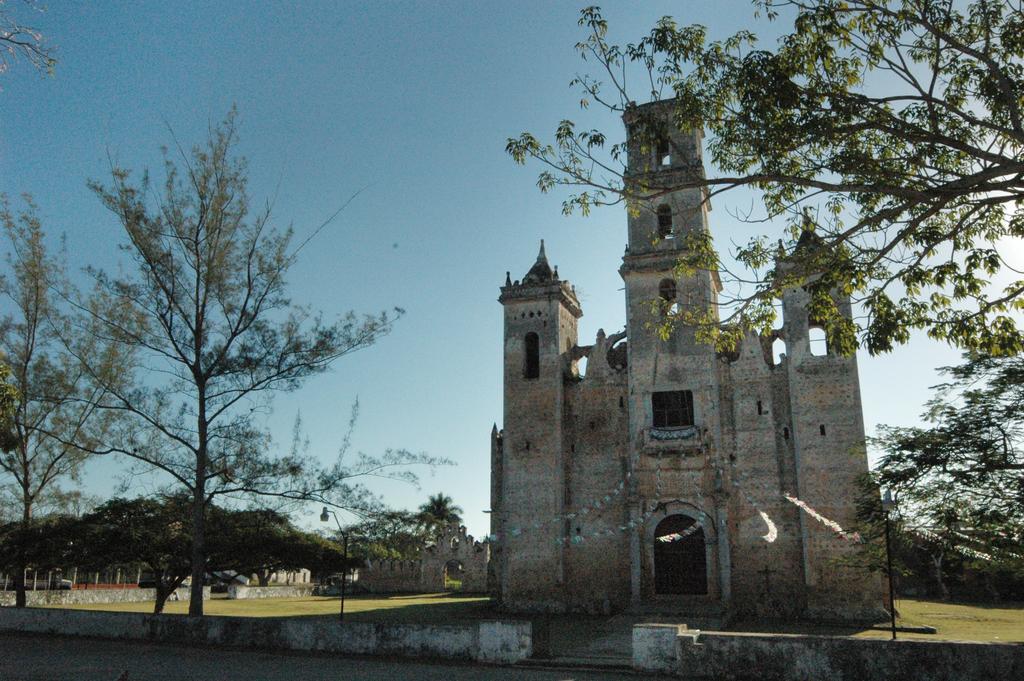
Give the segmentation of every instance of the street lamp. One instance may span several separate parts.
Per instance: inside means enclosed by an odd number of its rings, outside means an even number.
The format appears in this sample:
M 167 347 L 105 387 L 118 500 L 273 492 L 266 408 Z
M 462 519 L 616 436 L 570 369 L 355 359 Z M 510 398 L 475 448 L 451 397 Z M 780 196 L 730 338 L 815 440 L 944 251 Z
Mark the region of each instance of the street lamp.
M 320 518 L 321 522 L 329 522 L 330 516 L 334 516 L 339 532 L 343 538 L 343 566 L 340 596 L 340 606 L 339 621 L 344 621 L 346 587 L 348 568 L 348 545 L 349 533 L 343 529 L 336 513 L 324 505 Z
M 885 514 L 885 530 L 888 580 L 890 595 L 890 613 L 892 640 L 896 640 L 896 626 L 895 593 L 893 583 L 893 575 L 891 545 L 890 518 L 891 512 L 895 507 L 895 502 L 892 497 L 891 490 L 886 489 L 882 499 L 882 508 Z

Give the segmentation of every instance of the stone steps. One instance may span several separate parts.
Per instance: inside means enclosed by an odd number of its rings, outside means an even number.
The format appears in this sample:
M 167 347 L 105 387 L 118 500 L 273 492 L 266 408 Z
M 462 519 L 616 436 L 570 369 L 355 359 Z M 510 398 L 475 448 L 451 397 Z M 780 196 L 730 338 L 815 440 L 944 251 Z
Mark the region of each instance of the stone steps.
M 650 604 L 636 607 L 629 612 L 635 617 L 642 617 L 653 623 L 684 624 L 690 629 L 706 630 L 710 631 L 721 630 L 728 622 L 728 614 L 725 608 L 718 604 L 696 605 L 690 604 L 674 606 L 670 604 Z
M 585 657 L 562 656 L 547 658 L 530 658 L 516 663 L 516 667 L 526 667 L 542 669 L 567 669 L 591 671 L 612 671 L 617 672 L 632 671 L 632 661 L 630 657 L 618 656 L 603 656 L 589 655 Z

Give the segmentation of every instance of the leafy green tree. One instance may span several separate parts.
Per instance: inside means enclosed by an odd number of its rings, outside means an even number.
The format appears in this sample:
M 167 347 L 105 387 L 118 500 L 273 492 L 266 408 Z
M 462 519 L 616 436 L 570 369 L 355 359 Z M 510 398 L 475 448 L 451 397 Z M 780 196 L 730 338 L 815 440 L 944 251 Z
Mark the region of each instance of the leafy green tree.
M 878 468 L 881 484 L 901 490 L 927 483 L 934 487 L 939 486 L 960 503 L 1024 523 L 1024 357 L 970 356 L 962 365 L 940 369 L 953 380 L 935 387 L 936 393 L 922 417 L 929 427 L 903 427 L 881 426 L 873 443 L 884 452 Z
M 936 387 L 936 393 L 922 416 L 928 427 L 903 427 L 881 426 L 873 444 L 883 452 L 877 467 L 878 482 L 896 493 L 906 527 L 915 544 L 930 556 L 939 593 L 947 599 L 950 591 L 943 581 L 943 562 L 955 555 L 983 571 L 1018 570 L 1024 559 L 1020 550 L 1024 537 L 1024 357 L 997 357 L 972 355 L 961 365 L 940 370 L 953 379 Z
M 116 385 L 121 356 L 115 346 L 87 335 L 72 339 L 67 328 L 67 316 L 62 307 L 62 296 L 67 295 L 64 264 L 49 254 L 36 208 L 30 197 L 25 197 L 26 208 L 16 216 L 5 196 L 0 195 L 0 223 L 11 250 L 7 258 L 8 274 L 0 278 L 0 294 L 14 311 L 0 319 L 0 351 L 10 365 L 10 376 L 5 382 L 6 415 L 0 464 L 0 493 L 12 500 L 26 533 L 40 504 L 58 501 L 63 494 L 60 483 L 75 479 L 88 453 L 103 441 L 111 417 L 97 412 L 95 404 L 105 391 L 92 377 L 97 377 Z M 15 571 L 18 606 L 23 607 L 26 599 L 21 569 Z M 93 375 L 83 369 L 78 359 L 91 362 Z
M 248 509 L 244 510 L 222 510 L 217 524 L 215 542 L 218 551 L 211 557 L 210 564 L 218 570 L 230 570 L 245 576 L 255 575 L 260 586 L 267 586 L 274 573 L 291 570 L 308 569 L 312 572 L 339 569 L 343 563 L 341 550 L 336 543 L 327 541 L 315 534 L 302 531 L 295 527 L 286 515 L 271 509 Z
M 772 303 L 786 286 L 806 285 L 812 294 L 811 314 L 825 327 L 832 348 L 850 354 L 860 342 L 873 354 L 907 341 L 912 329 L 924 329 L 933 338 L 992 354 L 1014 354 L 1024 350 L 1018 313 L 1024 306 L 1024 278 L 1006 261 L 1005 244 L 1024 235 L 1024 38 L 1024 16 L 1019 3 L 996 0 L 755 0 L 755 16 L 789 27 L 774 46 L 762 46 L 748 29 L 719 41 L 709 41 L 703 25 L 684 26 L 665 16 L 639 41 L 622 46 L 609 42 L 607 23 L 596 6 L 582 10 L 580 22 L 588 34 L 576 47 L 598 73 L 580 75 L 571 82 L 581 90 L 581 103 L 623 115 L 639 141 L 636 149 L 609 143 L 606 133 L 563 120 L 549 145 L 527 132 L 508 140 L 507 150 L 519 164 L 531 158 L 545 167 L 537 182 L 542 191 L 568 187 L 565 213 L 623 201 L 631 211 L 650 210 L 657 196 L 684 188 L 703 188 L 706 201 L 743 187 L 760 192 L 764 210 L 750 214 L 749 221 L 789 221 L 788 240 L 776 249 L 774 235 L 755 238 L 732 252 L 742 271 L 730 272 L 708 234 L 692 235 L 679 269 L 707 268 L 721 271 L 726 288 L 721 297 L 727 326 L 706 310 L 684 310 L 674 321 L 696 327 L 700 339 L 730 348 L 746 329 L 766 331 L 774 318 Z M 667 125 L 683 131 L 704 131 L 713 173 L 690 167 L 670 173 L 627 173 L 626 154 L 651 154 L 666 137 Z M 855 298 L 866 313 L 856 324 L 844 322 L 831 296 L 835 292 Z M 797 251 L 795 244 L 802 230 L 813 230 L 820 247 Z M 661 109 L 635 105 L 646 99 L 667 100 L 668 124 Z M 779 250 L 788 263 L 784 273 L 772 267 Z
M 96 451 L 121 454 L 163 475 L 191 497 L 192 590 L 189 615 L 203 614 L 200 592 L 207 560 L 206 509 L 217 496 L 274 496 L 350 507 L 368 504 L 369 496 L 351 479 L 368 474 L 415 478 L 406 466 L 437 461 L 404 451 L 390 451 L 378 458 L 364 456 L 323 467 L 299 446 L 278 454 L 257 416 L 277 392 L 297 390 L 307 378 L 324 372 L 335 360 L 373 344 L 390 331 L 399 311 L 358 318 L 353 312 L 332 322 L 288 299 L 286 277 L 307 239 L 295 246 L 292 229 L 274 229 L 269 208 L 254 212 L 249 204 L 247 163 L 233 152 L 237 137 L 235 111 L 210 131 L 207 141 L 188 152 L 177 146 L 177 159 L 165 153 L 165 174 L 159 190 L 151 187 L 147 174 L 136 184 L 126 169 L 113 168 L 109 186 L 93 181 L 89 186 L 123 226 L 128 263 L 121 275 L 92 270 L 97 292 L 86 308 L 103 327 L 103 333 L 130 350 L 136 363 L 123 369 L 135 382 L 127 389 L 96 378 L 108 391 L 99 408 L 121 416 L 106 446 Z
M 57 571 L 75 563 L 75 547 L 79 535 L 77 521 L 75 517 L 56 514 L 36 519 L 28 526 L 19 520 L 0 524 L 0 571 L 10 574 L 16 578 L 19 572 L 23 575 L 25 570 L 34 570 L 38 572 Z
M 156 593 L 154 614 L 162 613 L 167 600 L 191 574 L 192 537 L 191 532 L 191 499 L 184 494 L 164 499 L 140 498 L 133 499 L 115 498 L 103 504 L 80 520 L 81 531 L 75 556 L 81 568 L 100 570 L 116 564 L 140 564 L 152 574 Z
M 420 523 L 433 535 L 446 526 L 463 522 L 461 516 L 462 511 L 461 507 L 455 505 L 452 498 L 442 493 L 438 493 L 428 497 L 428 501 L 420 506 L 418 516 Z
M 397 510 L 389 510 L 375 513 L 357 523 L 350 526 L 347 530 L 350 536 L 350 553 L 362 559 L 415 559 L 420 557 L 422 549 L 432 537 L 430 530 L 425 526 L 419 513 Z

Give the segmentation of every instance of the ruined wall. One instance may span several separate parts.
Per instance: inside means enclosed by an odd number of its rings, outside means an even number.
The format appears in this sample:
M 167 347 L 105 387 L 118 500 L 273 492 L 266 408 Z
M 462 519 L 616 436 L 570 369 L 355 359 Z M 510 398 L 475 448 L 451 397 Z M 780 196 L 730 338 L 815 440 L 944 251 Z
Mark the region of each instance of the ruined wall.
M 723 406 L 728 405 L 729 417 L 727 426 L 729 517 L 731 542 L 731 574 L 733 611 L 741 615 L 794 616 L 804 609 L 802 551 L 798 510 L 782 496 L 794 488 L 786 483 L 794 478 L 793 460 L 790 449 L 788 395 L 785 365 L 770 365 L 766 345 L 756 335 L 747 334 L 735 359 L 725 365 L 728 373 Z M 766 541 L 770 529 L 760 512 L 768 516 L 777 533 L 773 541 Z
M 614 345 L 624 334 L 616 334 L 609 338 L 600 330 L 594 345 L 577 349 L 576 355 L 587 356 L 586 372 L 581 378 L 576 371 L 566 390 L 566 413 L 563 427 L 566 437 L 563 453 L 566 478 L 564 535 L 567 539 L 563 546 L 566 569 L 566 603 L 570 610 L 594 613 L 605 613 L 626 608 L 629 600 L 629 538 L 621 528 L 629 520 L 623 483 L 628 464 L 628 422 L 625 347 L 613 352 Z
M 811 679 L 818 681 L 919 681 L 981 681 L 1024 677 L 1024 647 L 1014 644 L 918 640 L 882 641 L 852 637 L 703 632 L 670 625 L 638 624 L 633 627 L 633 667 L 637 672 L 665 674 L 688 679 L 714 679 L 800 681 Z
M 417 657 L 471 660 L 493 664 L 513 664 L 532 656 L 532 630 L 530 622 L 490 621 L 445 625 L 404 623 L 338 622 L 336 617 L 212 617 L 194 618 L 181 615 L 148 615 L 137 613 L 28 608 L 2 608 L 0 612 L 0 632 L 25 632 L 171 643 L 178 645 L 214 645 L 258 650 L 294 650 L 363 655 L 378 655 L 391 659 L 395 657 Z
M 269 586 L 265 587 L 230 584 L 227 591 L 227 598 L 231 600 L 241 600 L 306 597 L 310 596 L 317 592 L 318 587 L 312 584 L 300 584 Z
M 802 287 L 785 291 L 783 298 L 787 360 L 785 364 L 789 387 L 797 496 L 826 517 L 849 529 L 856 521 L 857 481 L 868 470 L 862 408 L 856 358 L 838 356 L 831 347 L 823 357 L 812 354 L 809 339 L 810 320 L 806 309 L 811 297 Z M 808 613 L 819 617 L 879 616 L 883 597 L 881 580 L 875 575 L 842 564 L 841 559 L 856 550 L 856 546 L 836 536 L 831 530 L 802 513 L 800 517 Z M 847 316 L 851 315 L 849 300 L 839 300 L 840 311 Z
M 676 324 L 667 340 L 658 331 L 666 316 L 688 311 L 716 316 L 721 282 L 716 271 L 677 268 L 695 235 L 707 234 L 710 204 L 699 189 L 676 190 L 682 180 L 703 173 L 700 131 L 681 132 L 670 122 L 671 104 L 655 103 L 627 109 L 628 184 L 646 194 L 628 214 L 628 245 L 619 271 L 625 283 L 628 346 L 610 365 L 605 358 L 614 342 L 600 333 L 594 346 L 576 347 L 576 319 L 583 314 L 569 286 L 548 268 L 544 251 L 522 282 L 506 280 L 500 299 L 505 309 L 504 430 L 492 429 L 492 533 L 497 536 L 495 578 L 505 607 L 515 610 L 603 610 L 687 605 L 729 608 L 733 614 L 859 618 L 877 616 L 882 593 L 879 579 L 840 564 L 855 548 L 784 498 L 789 492 L 846 528 L 854 524 L 858 477 L 868 470 L 856 359 L 810 353 L 806 294 L 802 287 L 783 291 L 784 325 L 763 339 L 749 334 L 735 353 L 719 354 L 691 328 Z M 675 514 L 700 521 L 704 535 L 707 594 L 657 594 L 655 536 L 658 523 Z M 692 425 L 677 417 L 654 426 L 654 393 L 692 393 Z M 535 378 L 523 377 L 524 335 L 540 334 L 540 374 Z M 770 343 L 778 337 L 786 341 L 785 359 L 774 362 Z M 692 541 L 676 564 L 699 563 Z M 581 378 L 575 363 L 588 354 L 587 372 Z M 609 494 L 620 481 L 626 482 L 621 494 Z M 838 301 L 844 314 L 850 315 L 849 301 Z M 797 249 L 813 242 L 802 236 Z
M 401 560 L 384 559 L 367 561 L 366 565 L 358 570 L 355 585 L 371 593 L 416 593 L 421 591 L 421 562 L 417 560 Z
M 439 592 L 445 589 L 445 567 L 454 561 L 461 565 L 462 592 L 473 593 L 482 593 L 487 591 L 487 582 L 489 555 L 489 548 L 488 544 L 475 541 L 472 535 L 468 535 L 465 526 L 454 525 L 447 528 L 436 540 L 434 545 L 426 548 L 421 561 L 421 589 L 426 592 Z
M 481 593 L 487 591 L 487 580 L 489 556 L 489 544 L 476 541 L 468 534 L 464 526 L 452 525 L 441 532 L 431 545 L 424 547 L 421 560 L 371 560 L 359 569 L 356 584 L 361 588 L 371 593 L 437 593 L 445 590 L 445 567 L 453 561 L 459 562 L 462 569 L 462 592 Z
M 29 591 L 25 594 L 28 607 L 86 604 L 125 603 L 130 602 L 154 602 L 156 598 L 156 588 L 129 588 L 127 589 L 90 589 Z M 16 593 L 12 591 L 0 592 L 0 606 L 14 606 Z M 190 600 L 190 588 L 182 587 L 174 592 L 168 600 Z M 204 587 L 203 594 L 204 601 L 210 599 L 210 587 Z

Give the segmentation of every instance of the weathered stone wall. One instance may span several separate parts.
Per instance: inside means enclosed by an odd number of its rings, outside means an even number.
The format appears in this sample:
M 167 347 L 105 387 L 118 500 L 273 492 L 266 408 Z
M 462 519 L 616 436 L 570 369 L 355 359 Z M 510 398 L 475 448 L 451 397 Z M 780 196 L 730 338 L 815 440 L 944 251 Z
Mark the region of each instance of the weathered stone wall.
M 352 654 L 460 659 L 511 665 L 530 656 L 533 647 L 530 622 L 486 621 L 463 625 L 429 625 L 338 622 L 336 617 L 255 618 L 225 617 L 192 618 L 175 615 L 152 615 L 30 608 L 23 609 L 5 608 L 0 611 L 0 631 L 14 631 L 199 645 L 218 645 L 261 650 L 277 649 L 333 652 Z
M 305 597 L 313 595 L 317 586 L 310 584 L 282 585 L 278 586 L 257 587 L 235 584 L 228 585 L 227 598 L 240 600 L 247 599 L 261 599 Z
M 95 604 L 156 601 L 156 590 L 149 588 L 131 588 L 129 589 L 87 589 L 28 591 L 26 595 L 27 605 L 31 607 L 50 605 Z M 5 591 L 0 593 L 0 606 L 13 606 L 15 602 L 15 591 Z M 190 600 L 190 588 L 181 587 L 171 596 L 170 600 Z M 210 599 L 210 587 L 204 587 L 204 600 Z
M 578 301 L 568 284 L 555 279 L 542 253 L 522 283 L 506 283 L 500 299 L 504 307 L 504 424 L 500 532 L 503 546 L 498 571 L 503 604 L 517 611 L 564 609 L 564 551 L 560 542 L 564 535 L 565 481 L 564 446 L 565 382 L 571 366 L 571 352 L 577 342 Z M 535 378 L 525 376 L 526 336 L 534 332 L 539 338 L 539 375 Z
M 445 590 L 445 567 L 454 561 L 462 566 L 462 582 L 461 591 L 472 593 L 483 593 L 487 591 L 489 548 L 487 544 L 475 541 L 472 535 L 468 535 L 465 526 L 452 525 L 445 529 L 435 540 L 434 544 L 424 549 L 420 571 L 421 578 L 420 589 L 425 592 L 440 592 Z
M 841 357 L 831 347 L 823 357 L 812 354 L 809 339 L 810 321 L 807 310 L 811 297 L 802 287 L 784 291 L 783 299 L 786 352 L 796 476 L 796 495 L 824 516 L 849 529 L 855 522 L 859 479 L 868 469 L 859 381 L 856 357 Z M 838 560 L 857 549 L 820 523 L 801 513 L 800 517 L 808 614 L 824 618 L 851 617 L 871 618 L 880 615 L 883 596 L 881 580 L 870 574 L 841 564 Z M 840 310 L 846 317 L 851 315 L 849 300 L 837 300 Z
M 788 416 L 788 390 L 777 390 L 777 385 L 788 386 L 785 365 L 769 366 L 760 338 L 750 333 L 744 338 L 737 357 L 726 365 L 728 376 L 722 405 L 728 405 L 729 418 L 726 425 L 728 458 L 726 491 L 729 495 L 728 522 L 731 541 L 731 596 L 734 614 L 770 616 L 794 616 L 802 612 L 805 606 L 800 522 L 797 509 L 783 498 L 783 493 L 796 488 L 786 484 L 794 479 L 793 461 L 785 434 L 790 427 Z M 778 534 L 772 542 L 765 539 L 770 530 L 760 512 L 767 514 Z
M 672 674 L 689 679 L 731 679 L 737 681 L 973 681 L 1024 678 L 1024 645 L 914 640 L 876 640 L 845 637 L 749 634 L 692 631 L 663 625 L 635 625 L 633 635 L 633 667 L 639 671 Z
M 299 569 L 300 570 L 274 572 L 270 574 L 268 581 L 268 585 L 291 585 L 312 584 L 312 574 L 310 570 L 306 569 Z M 259 584 L 258 575 L 253 574 L 249 578 L 249 584 Z
M 608 351 L 611 343 L 601 330 L 593 346 L 579 349 L 589 357 L 585 375 L 567 384 L 564 430 L 563 457 L 566 467 L 565 517 L 563 532 L 569 543 L 561 547 L 565 563 L 565 600 L 569 609 L 588 613 L 604 613 L 624 609 L 629 604 L 629 538 L 621 529 L 628 520 L 625 490 L 616 487 L 623 480 L 628 462 L 628 423 L 626 374 L 625 367 L 617 368 L 609 364 Z
M 400 593 L 441 592 L 445 590 L 445 567 L 454 561 L 462 566 L 462 592 L 483 593 L 488 589 L 489 544 L 475 541 L 464 526 L 454 525 L 446 528 L 434 539 L 434 544 L 424 547 L 421 560 L 382 560 L 368 561 L 366 565 L 359 569 L 356 584 L 370 593 Z
M 686 609 L 769 616 L 865 619 L 880 615 L 881 580 L 841 563 L 856 547 L 798 509 L 783 496 L 791 493 L 845 528 L 854 524 L 858 477 L 868 469 L 856 357 L 814 356 L 809 347 L 808 293 L 799 287 L 783 291 L 784 324 L 766 338 L 748 335 L 736 352 L 722 353 L 696 338 L 695 329 L 676 325 L 667 340 L 659 332 L 667 308 L 674 303 L 684 310 L 715 313 L 722 282 L 716 272 L 676 267 L 689 248 L 688 236 L 708 232 L 709 204 L 699 190 L 663 191 L 702 169 L 701 132 L 681 132 L 669 120 L 671 104 L 655 103 L 629 109 L 625 115 L 629 161 L 626 180 L 650 195 L 628 214 L 629 243 L 619 271 L 625 283 L 628 351 L 622 372 L 592 355 L 582 381 L 574 367 L 582 354 L 608 352 L 602 333 L 594 346 L 576 347 L 576 319 L 583 314 L 568 284 L 549 269 L 543 252 L 522 282 L 506 280 L 499 301 L 505 306 L 504 430 L 492 429 L 492 532 L 499 537 L 495 569 L 502 605 L 512 610 L 529 610 Z M 676 514 L 702 523 L 707 594 L 657 594 L 654 537 L 658 523 Z M 654 428 L 652 393 L 690 390 L 693 400 L 693 428 Z M 540 336 L 540 377 L 524 377 L 524 338 L 531 332 Z M 623 482 L 626 490 L 598 508 L 586 505 Z M 778 337 L 786 344 L 785 360 L 774 362 L 770 345 Z M 671 213 L 671 231 L 659 236 L 659 210 Z M 655 158 L 654 140 L 659 137 L 668 143 L 668 158 Z M 849 301 L 838 300 L 842 313 L 850 315 Z
M 368 561 L 364 567 L 359 568 L 355 582 L 357 586 L 371 593 L 416 593 L 422 590 L 421 562 L 416 560 L 395 560 L 383 559 Z

